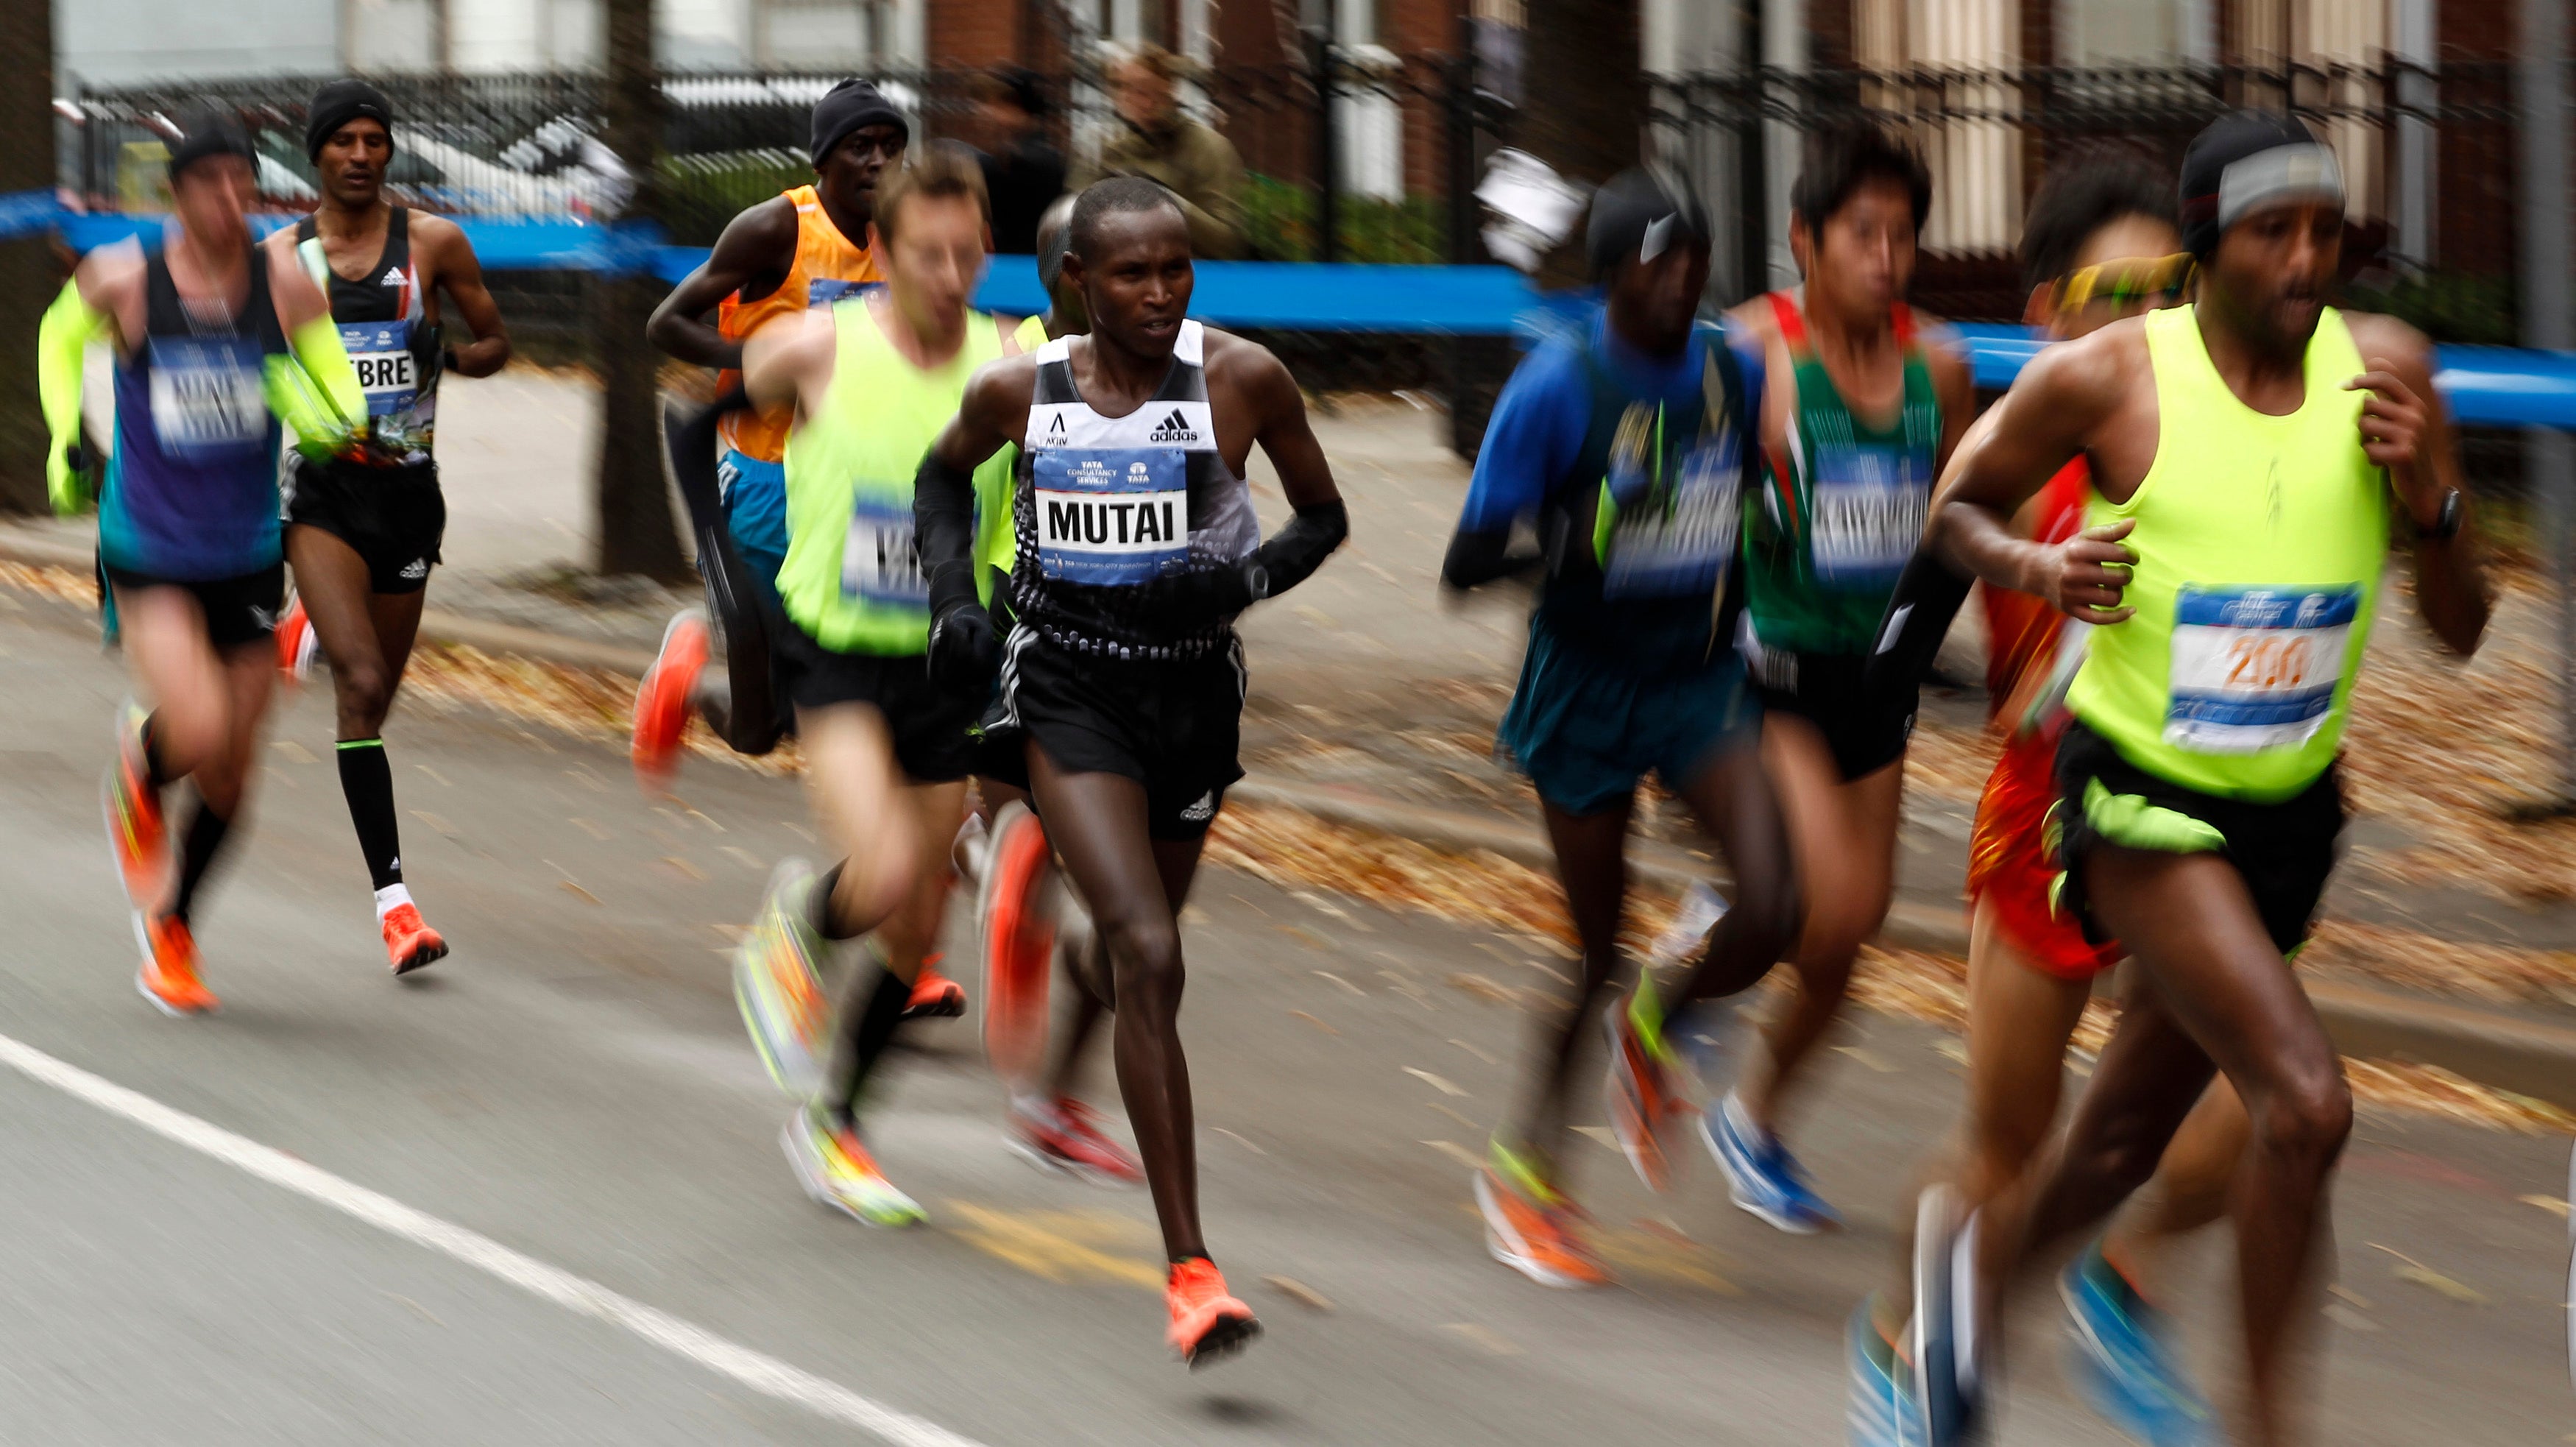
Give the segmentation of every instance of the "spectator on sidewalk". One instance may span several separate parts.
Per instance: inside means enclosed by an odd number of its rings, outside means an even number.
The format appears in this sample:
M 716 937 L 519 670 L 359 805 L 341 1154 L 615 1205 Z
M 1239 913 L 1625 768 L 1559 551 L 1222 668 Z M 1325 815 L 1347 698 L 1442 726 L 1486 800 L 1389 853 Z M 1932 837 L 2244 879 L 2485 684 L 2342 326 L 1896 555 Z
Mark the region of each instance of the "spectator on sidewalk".
M 1065 191 L 1067 162 L 1046 133 L 1049 108 L 1035 72 L 1007 65 L 984 74 L 978 83 L 978 106 L 986 121 L 1006 137 L 994 152 L 980 155 L 989 200 L 993 250 L 997 254 L 1032 254 L 1039 220 L 1050 204 Z
M 1077 191 L 1111 176 L 1129 175 L 1155 180 L 1177 195 L 1186 218 L 1193 255 L 1201 260 L 1241 258 L 1247 250 L 1244 210 L 1245 169 L 1234 146 L 1212 128 L 1184 113 L 1175 92 L 1183 61 L 1149 42 L 1119 57 L 1108 69 L 1106 80 L 1121 126 L 1095 156 L 1077 167 L 1071 185 Z

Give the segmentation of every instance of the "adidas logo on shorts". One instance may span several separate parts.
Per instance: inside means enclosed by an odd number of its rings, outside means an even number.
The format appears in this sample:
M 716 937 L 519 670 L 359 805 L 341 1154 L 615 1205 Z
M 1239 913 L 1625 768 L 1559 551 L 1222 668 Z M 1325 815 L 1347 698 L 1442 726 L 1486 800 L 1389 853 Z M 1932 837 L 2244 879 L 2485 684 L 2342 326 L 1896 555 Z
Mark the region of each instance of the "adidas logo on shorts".
M 1191 823 L 1205 822 L 1212 819 L 1215 810 L 1215 802 L 1213 791 L 1209 791 L 1179 813 L 1179 820 Z
M 401 569 L 398 576 L 405 580 L 425 579 L 429 567 L 424 558 L 416 558 Z
M 1176 409 L 1154 427 L 1148 438 L 1149 442 L 1159 444 L 1182 443 L 1197 443 L 1201 438 L 1180 409 Z

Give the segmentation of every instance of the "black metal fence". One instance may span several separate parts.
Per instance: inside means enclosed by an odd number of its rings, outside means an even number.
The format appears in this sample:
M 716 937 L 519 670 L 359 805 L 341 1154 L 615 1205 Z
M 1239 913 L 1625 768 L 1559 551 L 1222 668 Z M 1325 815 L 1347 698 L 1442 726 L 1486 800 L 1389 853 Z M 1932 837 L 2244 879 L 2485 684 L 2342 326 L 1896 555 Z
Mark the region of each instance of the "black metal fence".
M 2366 65 L 1752 71 L 1652 78 L 1639 99 L 1655 153 L 1697 179 L 1737 237 L 1721 270 L 1742 291 L 1763 281 L 1775 246 L 1770 171 L 1793 163 L 1778 138 L 1824 124 L 1866 118 L 1907 131 L 1923 147 L 1937 178 L 1918 297 L 1929 309 L 1970 319 L 2015 315 L 2020 292 L 2009 261 L 2025 202 L 2048 170 L 2096 145 L 2120 144 L 2170 163 L 2209 118 L 2235 106 L 2286 107 L 2310 119 L 2340 148 L 2360 199 L 2354 280 L 2447 340 L 2512 341 L 2517 116 L 2509 61 L 2451 61 L 2428 69 L 2389 59 Z M 1192 87 L 1191 101 L 1235 142 L 1252 177 L 1246 201 L 1255 255 L 1284 260 L 1478 260 L 1473 184 L 1483 157 L 1514 134 L 1514 107 L 1488 90 L 1472 56 L 1337 49 L 1312 41 L 1297 64 L 1218 67 Z M 601 80 L 564 74 L 379 77 L 404 120 L 393 184 L 420 205 L 461 213 L 581 213 L 602 207 L 616 191 L 617 169 L 598 145 Z M 659 213 L 677 241 L 705 244 L 742 207 L 804 177 L 809 107 L 837 74 L 687 72 L 663 80 Z M 310 200 L 314 178 L 302 152 L 302 112 L 314 80 L 303 77 L 81 91 L 65 166 L 95 205 L 151 206 L 163 116 L 190 101 L 234 107 L 256 131 L 263 188 L 282 206 Z M 1001 139 L 977 105 L 978 72 L 937 70 L 872 75 L 916 118 L 918 133 L 989 145 Z M 1056 143 L 1076 155 L 1119 126 L 1094 69 L 1043 76 Z

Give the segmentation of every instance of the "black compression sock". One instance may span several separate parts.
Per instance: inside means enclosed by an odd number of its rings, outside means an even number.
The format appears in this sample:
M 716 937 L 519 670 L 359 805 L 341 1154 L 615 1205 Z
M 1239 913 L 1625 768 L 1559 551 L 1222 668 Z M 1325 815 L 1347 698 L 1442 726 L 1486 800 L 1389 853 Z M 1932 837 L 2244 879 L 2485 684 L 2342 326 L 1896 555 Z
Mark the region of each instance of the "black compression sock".
M 851 926 L 843 924 L 836 919 L 833 900 L 845 863 L 837 863 L 819 876 L 813 898 L 812 923 L 817 932 L 826 940 L 836 941 L 850 939 L 866 932 L 873 925 Z
M 403 882 L 392 775 L 381 738 L 340 741 L 337 746 L 338 770 L 353 824 L 375 889 L 380 891 Z
M 842 1006 L 825 1102 L 836 1124 L 851 1125 L 859 1095 L 867 1077 L 891 1041 L 911 996 L 911 986 L 871 956 L 860 964 Z
M 216 812 L 203 797 L 192 793 L 194 808 L 183 838 L 180 873 L 171 914 L 184 923 L 189 920 L 194 894 L 211 867 L 229 832 L 230 820 Z
M 145 716 L 140 729 L 142 753 L 149 782 L 155 788 L 165 787 L 171 780 L 164 765 L 159 747 L 157 711 Z

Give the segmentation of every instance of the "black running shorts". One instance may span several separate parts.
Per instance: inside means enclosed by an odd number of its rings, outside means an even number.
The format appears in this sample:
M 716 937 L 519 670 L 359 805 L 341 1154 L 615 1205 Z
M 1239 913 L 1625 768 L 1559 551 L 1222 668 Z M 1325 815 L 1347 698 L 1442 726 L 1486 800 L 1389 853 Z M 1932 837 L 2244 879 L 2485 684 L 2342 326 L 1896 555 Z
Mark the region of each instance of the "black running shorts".
M 371 591 L 378 594 L 405 594 L 424 589 L 430 569 L 439 563 L 446 512 L 434 462 L 395 468 L 365 468 L 334 464 L 312 464 L 298 456 L 283 470 L 284 523 L 314 527 L 339 539 L 360 555 L 369 570 Z
M 283 602 L 284 568 L 282 561 L 257 572 L 214 580 L 173 580 L 129 571 L 110 565 L 102 565 L 110 585 L 119 590 L 138 591 L 155 588 L 175 588 L 191 594 L 203 612 L 209 643 L 221 653 L 270 643 Z
M 1062 771 L 1119 773 L 1144 785 L 1150 837 L 1181 842 L 1199 837 L 1212 825 L 1227 789 L 1244 775 L 1237 757 L 1246 678 L 1239 639 L 1203 658 L 1173 661 L 1115 660 L 1083 655 L 1056 647 L 1025 625 L 1013 628 L 1004 650 L 997 715 L 987 726 L 987 734 L 1004 749 L 1032 740 Z
M 923 784 L 963 780 L 972 769 L 975 745 L 971 730 L 982 710 L 979 701 L 960 698 L 931 684 L 922 655 L 894 656 L 840 652 L 827 648 L 789 620 L 779 619 L 771 642 L 777 672 L 794 706 L 801 711 L 861 702 L 875 707 L 884 718 L 893 741 L 896 764 L 909 779 Z
M 2208 795 L 2162 779 L 2128 763 L 2107 740 L 2078 721 L 2069 724 L 2056 756 L 2059 794 L 2050 829 L 2064 869 L 2057 908 L 2072 914 L 2095 944 L 2112 938 L 2088 910 L 2083 886 L 2085 856 L 2100 843 L 2175 853 L 2217 852 L 2241 874 L 2267 933 L 2286 958 L 2305 942 L 2335 863 L 2345 816 L 2337 767 L 2331 766 L 2301 793 L 2284 801 L 2264 803 Z
M 1843 780 L 1850 783 L 1902 759 L 1915 724 L 1916 696 L 1909 690 L 1901 699 L 1875 695 L 1863 685 L 1867 659 L 1862 655 L 1800 654 L 1765 648 L 1746 659 L 1757 697 L 1767 712 L 1786 712 L 1808 721 L 1823 735 Z

